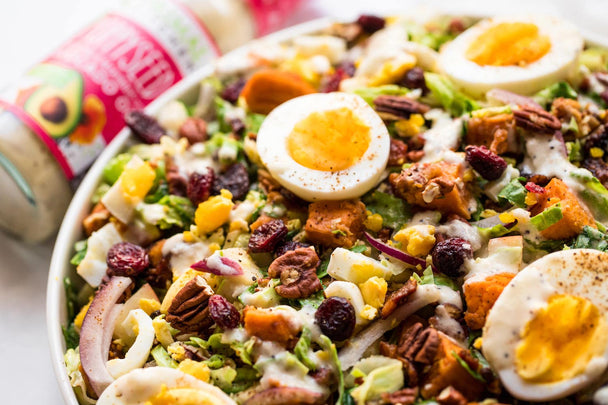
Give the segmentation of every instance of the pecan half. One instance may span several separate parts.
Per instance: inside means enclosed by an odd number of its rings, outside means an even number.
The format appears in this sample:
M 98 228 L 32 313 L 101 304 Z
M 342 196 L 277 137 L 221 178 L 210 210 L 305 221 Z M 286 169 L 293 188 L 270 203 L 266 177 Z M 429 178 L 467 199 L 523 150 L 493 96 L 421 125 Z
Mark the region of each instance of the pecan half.
M 406 329 L 402 334 L 399 341 L 397 349 L 397 354 L 404 358 L 417 363 L 427 365 L 432 363 L 437 353 L 439 342 L 438 332 L 433 328 L 423 328 L 422 324 L 418 322 Z
M 401 305 L 406 301 L 408 297 L 416 291 L 417 287 L 417 282 L 413 279 L 409 279 L 401 288 L 391 293 L 387 299 L 382 310 L 381 315 L 384 320 L 386 318 L 395 311 L 395 309 Z
M 285 298 L 295 299 L 300 298 L 305 298 L 322 289 L 322 285 L 315 271 L 320 264 L 320 260 L 313 249 L 304 247 L 289 251 L 276 259 L 270 265 L 268 271 L 270 277 L 280 277 L 281 281 L 281 285 L 275 287 L 276 293 Z
M 608 165 L 602 159 L 596 158 L 588 158 L 583 161 L 582 166 L 587 169 L 606 187 L 608 187 Z
M 213 295 L 213 291 L 202 277 L 197 276 L 186 284 L 175 296 L 169 308 L 165 319 L 175 328 L 183 332 L 195 332 L 202 331 L 209 327 L 213 322 L 209 315 L 208 302 L 210 296 Z
M 532 106 L 527 105 L 513 111 L 516 124 L 518 127 L 529 130 L 534 132 L 547 133 L 551 134 L 560 129 L 561 129 L 561 123 L 557 117 L 546 111 Z
M 181 174 L 178 166 L 174 162 L 172 157 L 167 157 L 165 162 L 166 166 L 166 177 L 169 190 L 170 194 L 174 194 L 180 196 L 187 196 L 187 191 L 188 179 Z
M 206 121 L 200 118 L 194 117 L 190 117 L 180 126 L 179 131 L 179 136 L 187 139 L 189 144 L 191 145 L 195 143 L 207 141 L 208 137 L 207 130 L 207 125 Z
M 391 393 L 382 393 L 381 397 L 384 404 L 399 405 L 411 405 L 415 403 L 418 395 L 418 388 L 405 388 L 398 391 Z
M 270 388 L 255 394 L 243 403 L 246 405 L 314 405 L 324 403 L 325 396 L 320 393 L 311 391 L 303 388 L 291 387 L 284 387 L 283 386 Z
M 413 114 L 424 114 L 430 110 L 429 106 L 416 101 L 404 96 L 381 95 L 374 99 L 375 110 L 379 113 L 385 113 L 385 118 L 394 120 L 402 118 L 408 118 Z

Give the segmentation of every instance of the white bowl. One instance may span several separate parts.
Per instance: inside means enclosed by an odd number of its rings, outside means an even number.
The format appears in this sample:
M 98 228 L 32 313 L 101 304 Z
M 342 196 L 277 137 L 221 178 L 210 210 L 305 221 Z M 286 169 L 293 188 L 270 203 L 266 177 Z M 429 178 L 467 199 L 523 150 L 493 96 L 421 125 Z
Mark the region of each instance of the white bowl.
M 128 129 L 123 129 L 98 158 L 82 181 L 69 206 L 58 234 L 51 259 L 47 290 L 47 328 L 51 354 L 51 360 L 65 403 L 71 405 L 79 405 L 70 383 L 64 361 L 65 343 L 61 327 L 67 323 L 66 297 L 63 283 L 64 277 L 71 277 L 73 281 L 80 280 L 75 271 L 74 266 L 70 264 L 70 259 L 74 253 L 73 248 L 75 242 L 84 238 L 82 221 L 91 211 L 91 197 L 101 181 L 103 169 L 110 159 L 122 151 L 129 143 L 137 141 Z M 188 104 L 196 102 L 201 80 L 213 74 L 216 61 L 200 69 L 170 89 L 147 107 L 144 111 L 155 116 L 162 106 L 173 100 L 181 100 Z M 330 25 L 330 19 L 320 19 L 289 28 L 265 37 L 265 41 L 283 42 L 300 35 L 316 32 Z M 256 41 L 223 55 L 220 60 L 230 60 L 242 58 Z

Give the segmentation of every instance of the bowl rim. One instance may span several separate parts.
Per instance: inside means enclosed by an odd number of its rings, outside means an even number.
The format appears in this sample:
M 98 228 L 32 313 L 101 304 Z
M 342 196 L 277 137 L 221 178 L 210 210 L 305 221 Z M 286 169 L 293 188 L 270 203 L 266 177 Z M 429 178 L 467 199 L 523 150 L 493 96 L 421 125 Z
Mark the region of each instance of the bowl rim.
M 91 196 L 99 183 L 103 169 L 110 159 L 118 154 L 130 140 L 135 139 L 126 126 L 106 147 L 86 174 L 74 195 L 65 214 L 55 242 L 49 267 L 46 295 L 46 312 L 47 334 L 52 366 L 65 404 L 70 405 L 79 405 L 70 382 L 64 360 L 66 348 L 62 331 L 62 326 L 65 321 L 66 307 L 63 280 L 72 269 L 69 261 L 73 253 L 73 244 L 81 239 L 82 233 L 81 221 L 89 212 Z M 288 41 L 296 37 L 321 31 L 341 19 L 333 17 L 323 17 L 289 27 L 258 39 L 253 40 L 223 55 L 200 68 L 169 89 L 144 109 L 146 113 L 156 115 L 162 106 L 173 100 L 177 100 L 198 87 L 203 79 L 212 75 L 218 63 L 228 60 L 242 58 L 261 41 L 277 43 Z M 593 33 L 576 24 L 586 43 L 608 48 L 608 37 Z M 479 18 L 490 17 L 487 13 L 459 13 L 437 10 L 438 14 L 467 16 Z M 403 15 L 410 14 L 404 11 Z
M 65 214 L 53 248 L 49 269 L 46 294 L 46 314 L 47 332 L 52 366 L 65 404 L 78 405 L 64 361 L 64 356 L 66 349 L 62 329 L 66 316 L 65 294 L 63 280 L 70 272 L 72 268 L 69 262 L 72 255 L 74 243 L 82 238 L 82 220 L 90 209 L 90 199 L 98 185 L 105 165 L 124 148 L 130 140 L 135 139 L 126 126 L 106 147 L 86 174 L 74 195 Z M 247 52 L 262 41 L 277 43 L 287 41 L 301 35 L 317 32 L 329 26 L 335 19 L 321 18 L 293 26 L 252 41 L 225 54 L 197 70 L 169 89 L 144 109 L 149 114 L 156 115 L 162 106 L 173 100 L 178 100 L 186 94 L 197 89 L 203 79 L 212 75 L 218 63 L 227 60 L 243 58 Z

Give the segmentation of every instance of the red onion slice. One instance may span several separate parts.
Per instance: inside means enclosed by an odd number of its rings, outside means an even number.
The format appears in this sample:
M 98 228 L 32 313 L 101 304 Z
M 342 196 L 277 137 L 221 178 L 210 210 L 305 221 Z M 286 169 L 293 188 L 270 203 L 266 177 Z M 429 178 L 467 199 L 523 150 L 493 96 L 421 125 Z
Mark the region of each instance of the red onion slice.
M 195 263 L 191 265 L 191 268 L 220 276 L 239 276 L 243 274 L 243 270 L 240 264 L 236 261 L 227 257 L 217 255 L 213 255 L 203 260 Z
M 115 306 L 116 302 L 132 282 L 131 278 L 121 277 L 112 277 L 107 284 L 102 287 L 95 296 L 84 318 L 80 333 L 79 350 L 82 366 L 95 393 L 99 396 L 114 380 L 107 370 L 106 365 L 113 326 L 113 321 L 119 312 Z
M 486 94 L 486 98 L 489 100 L 495 100 L 508 105 L 515 105 L 522 106 L 527 105 L 532 106 L 543 109 L 540 105 L 531 98 L 524 96 L 505 90 L 496 88 L 489 90 Z
M 420 265 L 424 270 L 427 266 L 426 260 L 412 256 L 400 250 L 386 244 L 372 237 L 368 232 L 363 232 L 368 242 L 375 248 L 381 252 L 390 256 L 405 263 L 414 266 Z M 431 266 L 434 272 L 438 272 L 437 271 L 432 264 Z

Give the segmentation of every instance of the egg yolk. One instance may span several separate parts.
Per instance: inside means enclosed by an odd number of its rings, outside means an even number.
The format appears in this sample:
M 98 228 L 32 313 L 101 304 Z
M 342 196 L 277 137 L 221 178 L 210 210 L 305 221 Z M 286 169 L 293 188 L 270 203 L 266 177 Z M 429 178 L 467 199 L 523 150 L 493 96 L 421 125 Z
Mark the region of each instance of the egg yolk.
M 538 28 L 535 24 L 529 23 L 514 22 L 512 23 L 502 23 L 492 26 L 476 38 L 469 47 L 466 53 L 466 57 L 479 65 L 504 66 L 524 66 L 537 60 L 544 56 L 551 49 L 551 44 L 548 37 L 540 34 Z
M 357 162 L 365 153 L 370 143 L 370 128 L 361 121 L 350 109 L 344 107 L 339 109 L 312 113 L 296 124 L 287 138 L 287 148 L 290 155 L 297 163 L 311 169 L 323 171 L 338 171 L 347 169 Z
M 167 389 L 166 385 L 163 384 L 160 392 L 145 402 L 145 405 L 212 405 L 221 404 L 222 402 L 209 393 L 193 388 L 186 388 L 188 387 Z
M 608 341 L 608 327 L 604 318 L 597 307 L 589 299 L 570 295 L 561 294 L 550 297 L 546 306 L 539 310 L 533 319 L 528 322 L 521 336 L 522 341 L 516 349 L 516 357 L 515 361 L 517 372 L 523 379 L 534 382 L 550 383 L 571 378 L 584 372 L 587 365 L 592 358 L 603 355 Z

